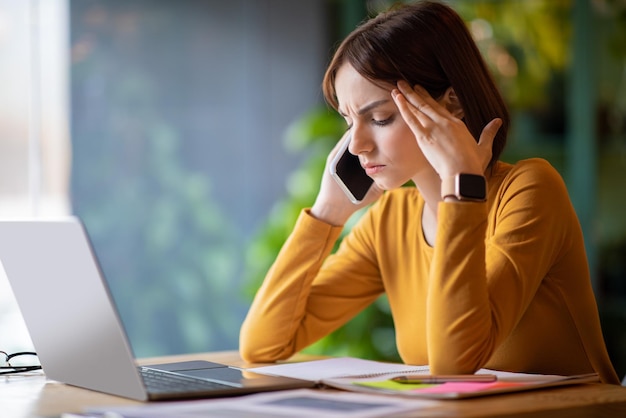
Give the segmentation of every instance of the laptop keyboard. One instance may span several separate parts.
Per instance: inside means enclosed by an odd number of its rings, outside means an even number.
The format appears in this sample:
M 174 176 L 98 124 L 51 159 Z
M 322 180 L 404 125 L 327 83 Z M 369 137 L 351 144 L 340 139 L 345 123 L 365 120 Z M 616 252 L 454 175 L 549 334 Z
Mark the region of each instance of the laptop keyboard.
M 165 372 L 153 369 L 140 367 L 139 370 L 143 378 L 146 387 L 149 393 L 175 393 L 200 392 L 223 389 L 232 389 L 233 386 L 211 381 L 191 377 L 182 375 Z

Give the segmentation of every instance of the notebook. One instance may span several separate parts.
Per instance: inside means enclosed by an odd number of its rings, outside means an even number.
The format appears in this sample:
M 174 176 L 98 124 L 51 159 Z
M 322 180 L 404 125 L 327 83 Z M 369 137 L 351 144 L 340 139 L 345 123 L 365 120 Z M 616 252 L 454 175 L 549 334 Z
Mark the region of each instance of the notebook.
M 452 377 L 439 376 L 440 381 L 435 381 L 438 376 L 429 376 L 429 365 L 415 366 L 400 364 L 395 364 L 345 357 L 311 361 L 310 362 L 285 364 L 257 367 L 248 370 L 259 373 L 280 376 L 305 378 L 317 381 L 319 385 L 348 391 L 384 395 L 392 395 L 416 399 L 461 399 L 551 387 L 600 382 L 597 373 L 564 376 L 510 372 L 487 369 L 479 369 L 475 375 L 460 375 Z M 393 379 L 398 376 L 411 377 L 412 382 L 401 383 Z M 481 382 L 473 379 L 477 375 L 489 375 L 489 381 Z M 421 377 L 427 378 L 420 382 Z
M 0 221 L 0 260 L 7 276 L 42 366 L 47 378 L 80 387 L 143 401 L 240 395 L 275 390 L 312 387 L 315 382 L 299 379 L 256 374 L 218 363 L 195 361 L 138 367 L 114 302 L 82 222 L 76 216 L 62 219 L 44 220 L 39 219 Z

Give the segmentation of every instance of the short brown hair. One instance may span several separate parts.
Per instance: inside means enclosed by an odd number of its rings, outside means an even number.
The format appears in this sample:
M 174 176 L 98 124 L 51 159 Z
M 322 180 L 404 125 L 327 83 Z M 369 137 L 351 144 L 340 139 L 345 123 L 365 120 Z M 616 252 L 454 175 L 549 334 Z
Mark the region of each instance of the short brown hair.
M 337 71 L 344 63 L 348 63 L 364 77 L 374 82 L 384 82 L 394 84 L 403 79 L 413 85 L 420 84 L 435 98 L 439 97 L 452 85 L 464 111 L 464 121 L 472 135 L 478 140 L 485 125 L 497 117 L 503 122 L 494 140 L 490 165 L 498 159 L 505 146 L 510 119 L 506 105 L 465 23 L 457 13 L 446 5 L 433 1 L 422 1 L 417 3 L 395 7 L 365 22 L 352 32 L 339 46 L 330 63 L 323 80 L 323 91 L 326 101 L 337 110 L 338 106 L 335 88 L 335 79 Z

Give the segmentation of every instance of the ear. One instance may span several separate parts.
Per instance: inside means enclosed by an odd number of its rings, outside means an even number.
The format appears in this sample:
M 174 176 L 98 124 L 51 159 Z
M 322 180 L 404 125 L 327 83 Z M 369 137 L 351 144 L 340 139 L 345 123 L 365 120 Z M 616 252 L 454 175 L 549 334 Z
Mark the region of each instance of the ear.
M 451 114 L 460 119 L 464 118 L 464 112 L 461 104 L 456 93 L 453 88 L 454 87 L 449 87 L 445 92 L 440 100 L 440 102 Z

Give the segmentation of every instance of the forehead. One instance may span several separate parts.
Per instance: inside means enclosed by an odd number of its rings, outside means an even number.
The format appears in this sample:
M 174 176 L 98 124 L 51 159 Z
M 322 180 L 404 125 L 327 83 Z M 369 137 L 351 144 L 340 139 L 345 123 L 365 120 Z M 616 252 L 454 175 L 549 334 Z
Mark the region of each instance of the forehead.
M 350 109 L 355 110 L 375 100 L 390 99 L 390 93 L 394 86 L 387 83 L 376 83 L 366 78 L 356 71 L 353 66 L 348 63 L 344 63 L 337 71 L 335 79 L 335 91 L 339 106 L 339 110 L 344 113 Z

